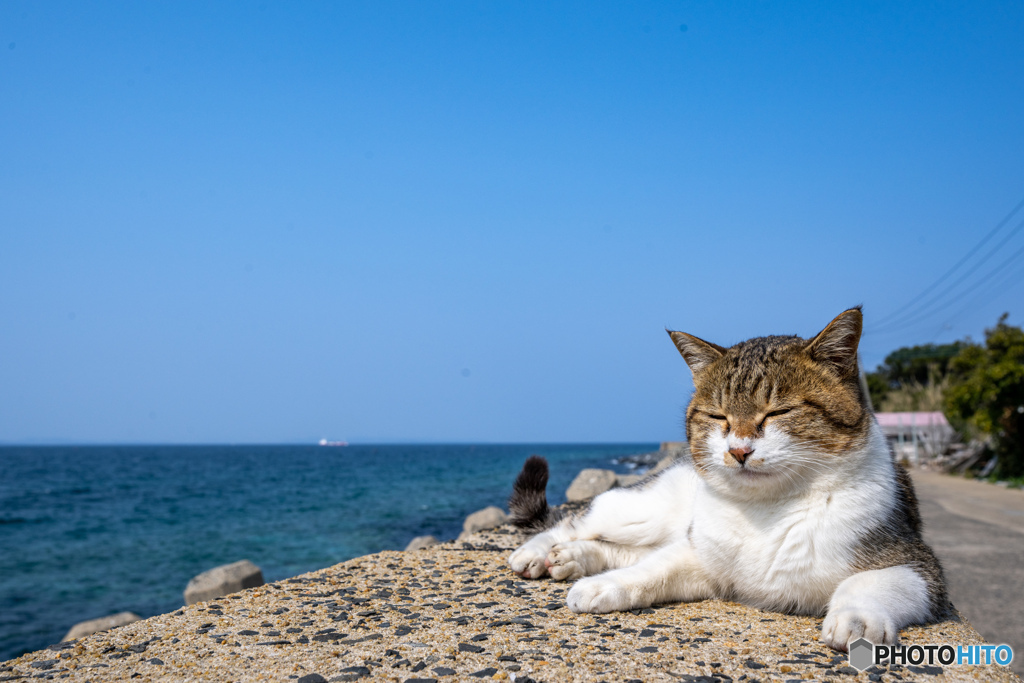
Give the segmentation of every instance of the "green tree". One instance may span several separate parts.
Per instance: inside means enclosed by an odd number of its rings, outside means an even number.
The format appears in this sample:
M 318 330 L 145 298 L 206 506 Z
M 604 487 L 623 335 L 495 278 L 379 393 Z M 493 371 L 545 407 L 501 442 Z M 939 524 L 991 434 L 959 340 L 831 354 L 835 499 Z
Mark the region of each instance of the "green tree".
M 942 382 L 948 373 L 950 363 L 969 342 L 957 341 L 950 344 L 939 345 L 927 344 L 900 348 L 887 355 L 882 365 L 878 366 L 875 371 L 867 373 L 867 381 L 872 403 L 877 410 L 883 410 L 891 393 L 896 392 L 910 393 L 915 395 L 926 393 L 927 388 Z M 900 401 L 891 401 L 901 404 L 901 409 L 923 409 L 916 406 L 902 407 L 906 402 L 918 403 L 916 395 Z M 929 405 L 926 409 L 936 409 Z
M 879 371 L 865 373 L 872 405 L 876 411 L 880 411 L 883 402 L 891 389 L 888 379 L 883 373 Z
M 944 396 L 945 412 L 952 425 L 969 435 L 990 437 L 993 448 L 998 458 L 995 474 L 1000 477 L 1024 476 L 1024 329 L 1006 324 L 1007 314 L 1003 314 L 994 327 L 986 330 L 984 346 L 967 342 L 949 362 L 950 384 Z

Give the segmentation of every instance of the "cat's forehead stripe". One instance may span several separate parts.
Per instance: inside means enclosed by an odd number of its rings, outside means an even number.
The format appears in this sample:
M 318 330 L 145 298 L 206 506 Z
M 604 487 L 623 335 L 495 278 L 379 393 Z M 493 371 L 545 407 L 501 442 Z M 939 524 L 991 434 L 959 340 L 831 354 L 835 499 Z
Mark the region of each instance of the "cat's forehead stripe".
M 759 392 L 769 377 L 768 371 L 771 365 L 776 362 L 795 344 L 804 340 L 796 336 L 770 336 L 755 338 L 738 344 L 728 350 L 725 359 L 729 364 L 727 380 L 719 386 L 718 400 L 723 403 L 730 398 L 734 400 L 744 397 L 770 400 L 777 388 L 774 381 L 767 381 L 767 396 L 759 396 Z
M 764 368 L 757 366 L 748 366 L 746 367 L 741 367 L 731 374 L 729 382 L 729 391 L 735 399 L 738 395 L 756 396 L 758 389 L 765 377 Z
M 738 344 L 729 350 L 737 352 L 737 363 L 742 366 L 761 365 L 766 361 L 778 358 L 779 352 L 790 347 L 797 342 L 804 341 L 799 337 L 792 335 L 785 336 L 771 336 L 754 338 Z

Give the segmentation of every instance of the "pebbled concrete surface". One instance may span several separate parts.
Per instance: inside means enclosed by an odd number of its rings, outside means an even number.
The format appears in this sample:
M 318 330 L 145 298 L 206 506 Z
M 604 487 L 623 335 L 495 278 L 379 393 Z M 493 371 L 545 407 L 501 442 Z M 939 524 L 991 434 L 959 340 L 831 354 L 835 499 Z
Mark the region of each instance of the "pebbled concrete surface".
M 604 615 L 575 615 L 564 606 L 567 583 L 522 580 L 507 569 L 506 557 L 524 536 L 505 527 L 472 535 L 464 544 L 452 542 L 413 552 L 384 552 L 355 559 L 316 572 L 245 591 L 33 653 L 0 664 L 0 680 L 54 679 L 73 681 L 275 681 L 305 683 L 364 680 L 424 681 L 699 681 L 723 683 L 769 681 L 1020 681 L 1010 669 L 994 666 L 891 666 L 857 673 L 842 655 L 819 643 L 820 619 L 788 616 L 716 600 Z M 965 621 L 955 618 L 939 624 L 904 629 L 904 643 L 984 643 L 983 638 Z

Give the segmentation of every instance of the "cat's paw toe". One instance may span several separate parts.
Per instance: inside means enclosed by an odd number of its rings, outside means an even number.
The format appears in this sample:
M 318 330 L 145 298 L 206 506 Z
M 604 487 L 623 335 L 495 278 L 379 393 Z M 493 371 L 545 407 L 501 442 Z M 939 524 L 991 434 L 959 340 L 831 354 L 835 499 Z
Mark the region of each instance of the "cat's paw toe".
M 604 576 L 595 576 L 582 579 L 574 584 L 567 595 L 567 605 L 574 613 L 603 613 L 626 610 L 632 607 L 627 591 L 615 580 Z
M 829 612 L 822 625 L 822 638 L 825 643 L 836 650 L 848 651 L 849 644 L 861 638 L 865 638 L 877 645 L 892 645 L 898 640 L 899 630 L 895 622 L 884 612 L 849 607 Z
M 556 580 L 574 580 L 582 577 L 585 573 L 582 562 L 583 558 L 581 550 L 572 544 L 556 544 L 549 553 L 545 561 L 549 574 Z
M 526 578 L 533 579 L 541 578 L 548 572 L 545 563 L 545 554 L 527 544 L 514 551 L 509 559 L 510 566 L 514 572 Z

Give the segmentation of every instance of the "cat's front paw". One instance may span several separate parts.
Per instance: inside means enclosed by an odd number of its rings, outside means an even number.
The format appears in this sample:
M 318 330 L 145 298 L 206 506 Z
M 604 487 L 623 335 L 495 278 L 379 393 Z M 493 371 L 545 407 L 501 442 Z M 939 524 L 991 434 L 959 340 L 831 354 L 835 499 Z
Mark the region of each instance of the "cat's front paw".
M 626 590 L 618 581 L 606 575 L 599 575 L 578 580 L 572 587 L 567 596 L 567 604 L 571 611 L 578 613 L 604 613 L 631 609 L 633 606 Z
M 547 572 L 545 561 L 548 551 L 547 546 L 530 541 L 513 552 L 509 559 L 510 566 L 514 572 L 525 578 L 534 579 L 543 577 Z
M 851 606 L 829 611 L 822 625 L 822 639 L 828 646 L 841 651 L 848 651 L 849 644 L 863 637 L 877 645 L 891 645 L 897 642 L 900 629 L 888 613 L 882 610 Z
M 550 575 L 556 580 L 574 580 L 583 577 L 586 573 L 584 566 L 584 551 L 579 542 L 568 542 L 554 545 L 545 560 L 545 564 Z

